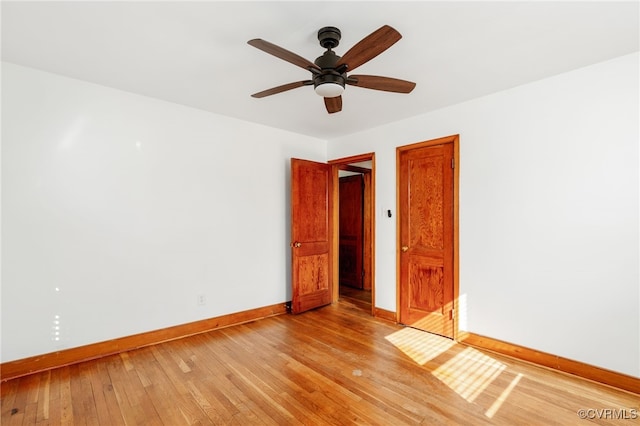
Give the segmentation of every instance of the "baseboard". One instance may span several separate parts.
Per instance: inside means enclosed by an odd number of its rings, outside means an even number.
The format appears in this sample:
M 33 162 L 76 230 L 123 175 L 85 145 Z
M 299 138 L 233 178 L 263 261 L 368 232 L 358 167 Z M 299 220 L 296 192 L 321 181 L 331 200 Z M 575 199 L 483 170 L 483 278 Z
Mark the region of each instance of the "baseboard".
M 138 334 L 64 350 L 8 362 L 0 364 L 0 381 L 4 381 L 35 373 L 90 360 L 164 342 L 202 333 L 213 330 L 287 313 L 285 302 L 273 305 L 230 314 L 162 329 Z
M 397 321 L 395 312 L 389 311 L 379 308 L 374 308 L 374 317 L 389 321 L 396 323 Z
M 502 341 L 466 332 L 458 338 L 460 343 L 504 355 L 541 366 L 590 380 L 634 393 L 640 394 L 640 379 L 635 377 L 572 360 Z

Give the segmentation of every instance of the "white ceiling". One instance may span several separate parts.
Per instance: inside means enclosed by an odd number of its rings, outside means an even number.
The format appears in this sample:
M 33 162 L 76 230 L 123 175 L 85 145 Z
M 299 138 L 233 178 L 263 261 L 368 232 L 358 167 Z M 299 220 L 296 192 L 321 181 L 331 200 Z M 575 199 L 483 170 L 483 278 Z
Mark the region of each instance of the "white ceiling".
M 1 1 L 2 60 L 278 128 L 324 139 L 329 139 L 429 111 L 639 50 L 639 1 L 567 2 L 535 1 L 527 2 L 432 2 L 306 2 L 217 2 L 213 1 L 179 2 L 15 2 Z M 250 98 L 250 94 L 289 82 L 309 79 L 309 72 L 254 48 L 245 43 L 252 38 L 263 38 L 312 61 L 324 51 L 317 42 L 317 30 L 325 26 L 337 26 L 342 32 L 342 39 L 335 51 L 340 55 L 364 37 L 386 23 L 401 32 L 403 39 L 379 56 L 358 68 L 357 74 L 373 74 L 415 81 L 418 87 L 410 94 L 396 94 L 348 86 L 343 96 L 343 112 L 327 115 L 322 99 L 307 86 L 261 99 Z

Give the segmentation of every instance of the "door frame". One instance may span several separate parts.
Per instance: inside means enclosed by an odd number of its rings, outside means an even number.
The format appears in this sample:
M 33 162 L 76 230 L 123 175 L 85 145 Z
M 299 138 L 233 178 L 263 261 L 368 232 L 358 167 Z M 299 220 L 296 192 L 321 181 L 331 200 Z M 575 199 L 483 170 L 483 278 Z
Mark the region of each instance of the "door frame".
M 331 187 L 332 207 L 331 217 L 333 224 L 331 247 L 332 251 L 331 258 L 333 290 L 333 302 L 337 302 L 339 298 L 339 171 L 349 169 L 350 164 L 366 161 L 371 161 L 371 167 L 368 178 L 364 178 L 364 196 L 363 219 L 364 223 L 363 250 L 364 257 L 363 266 L 365 273 L 364 280 L 371 283 L 371 315 L 375 316 L 375 235 L 375 153 L 371 152 L 327 161 L 332 166 L 331 175 L 332 183 Z
M 398 218 L 396 221 L 396 323 L 399 319 L 400 309 L 400 270 L 401 254 L 400 227 L 400 218 L 402 214 L 400 200 L 400 153 L 414 149 L 447 144 L 453 144 L 453 157 L 454 161 L 453 174 L 453 275 L 453 339 L 458 342 L 461 337 L 459 329 L 460 305 L 459 294 L 459 181 L 460 165 L 459 134 L 448 136 L 402 146 L 396 147 L 396 209 Z

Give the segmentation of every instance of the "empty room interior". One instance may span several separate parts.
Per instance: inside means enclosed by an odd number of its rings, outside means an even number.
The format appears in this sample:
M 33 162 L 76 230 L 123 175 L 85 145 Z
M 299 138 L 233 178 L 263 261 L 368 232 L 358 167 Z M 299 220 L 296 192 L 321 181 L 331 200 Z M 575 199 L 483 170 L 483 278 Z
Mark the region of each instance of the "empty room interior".
M 640 2 L 632 1 L 217 2 L 118 2 L 1 1 L 1 309 L 0 374 L 1 424 L 279 424 L 637 424 L 640 419 Z

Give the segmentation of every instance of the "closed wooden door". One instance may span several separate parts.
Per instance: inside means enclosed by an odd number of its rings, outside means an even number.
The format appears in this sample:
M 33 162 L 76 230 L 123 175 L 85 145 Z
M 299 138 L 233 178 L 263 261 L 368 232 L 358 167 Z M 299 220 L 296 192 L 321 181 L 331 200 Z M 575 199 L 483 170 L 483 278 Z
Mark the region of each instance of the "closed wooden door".
M 448 337 L 453 338 L 453 151 L 453 143 L 434 146 L 421 147 L 399 151 L 399 215 L 400 225 L 399 240 L 400 248 L 399 319 L 401 323 L 420 329 Z
M 330 241 L 332 224 L 330 220 L 331 202 L 330 191 L 331 187 L 331 166 L 306 160 L 291 159 L 291 206 L 292 240 L 291 244 L 292 256 L 292 313 L 300 313 L 332 302 L 330 248 Z
M 339 183 L 339 276 L 340 284 L 362 289 L 363 284 L 363 175 L 354 175 L 340 178 Z

